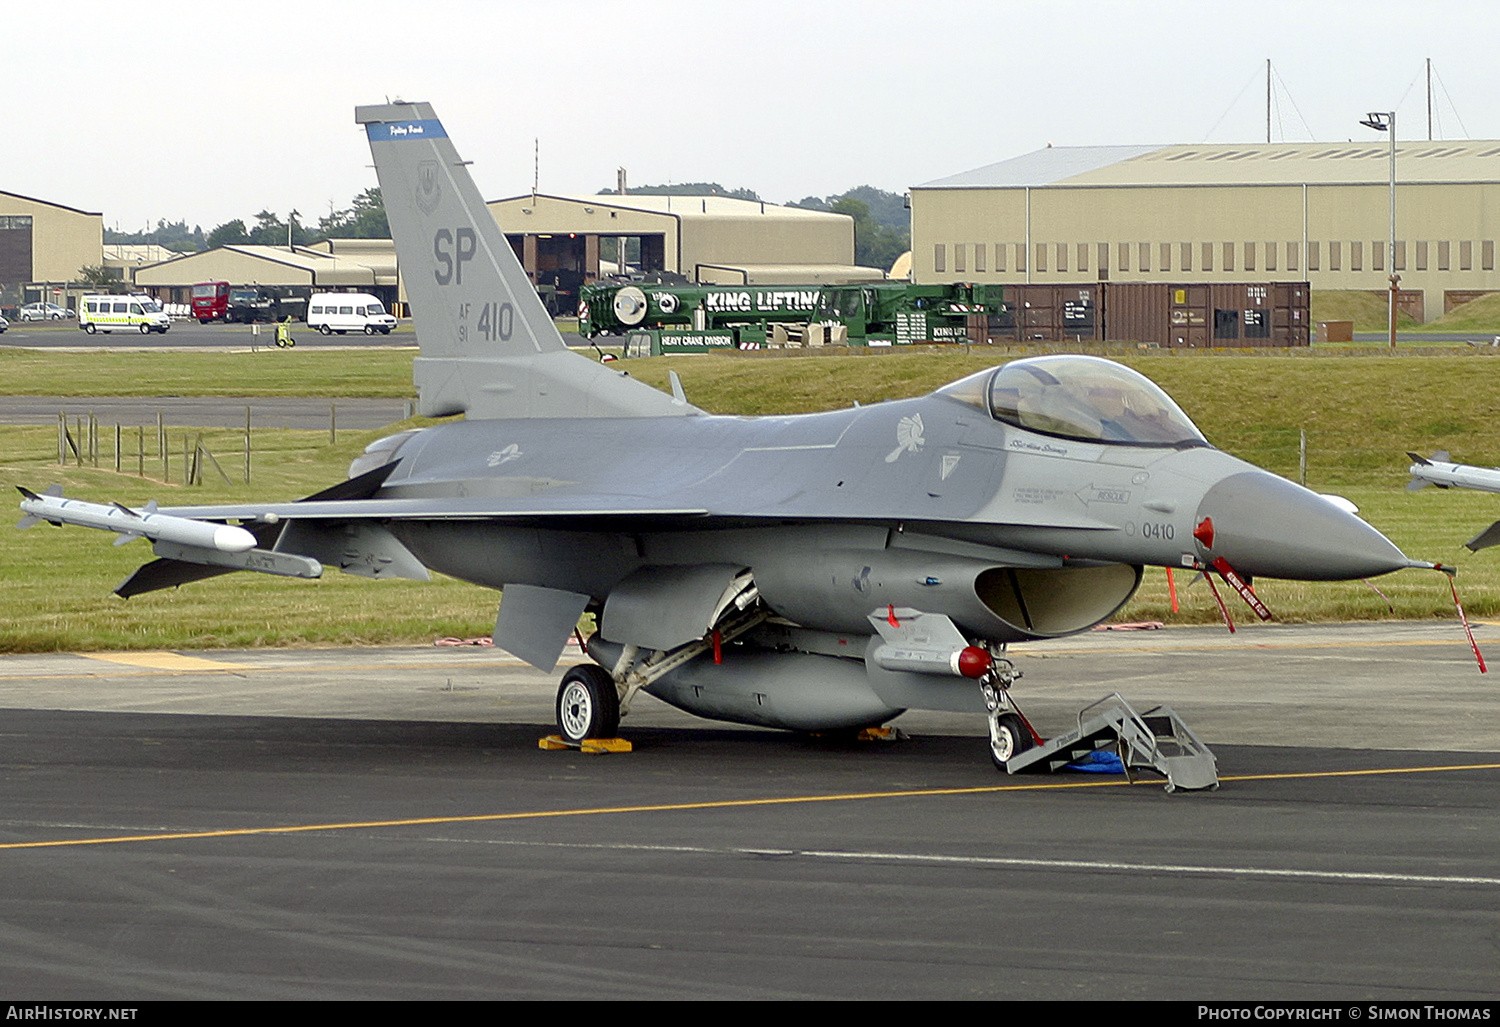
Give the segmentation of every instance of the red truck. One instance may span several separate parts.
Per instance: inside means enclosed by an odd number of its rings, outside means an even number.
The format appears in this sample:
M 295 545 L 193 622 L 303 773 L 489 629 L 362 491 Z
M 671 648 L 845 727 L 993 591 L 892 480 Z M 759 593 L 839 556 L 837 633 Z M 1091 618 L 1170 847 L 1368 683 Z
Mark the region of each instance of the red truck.
M 311 292 L 311 287 L 257 286 L 232 286 L 223 280 L 195 284 L 192 288 L 191 315 L 203 324 L 219 321 L 231 323 L 278 322 L 289 316 L 305 319 L 307 299 Z
M 191 300 L 191 313 L 202 325 L 218 320 L 227 320 L 230 287 L 228 282 L 221 281 L 197 283 L 192 287 Z

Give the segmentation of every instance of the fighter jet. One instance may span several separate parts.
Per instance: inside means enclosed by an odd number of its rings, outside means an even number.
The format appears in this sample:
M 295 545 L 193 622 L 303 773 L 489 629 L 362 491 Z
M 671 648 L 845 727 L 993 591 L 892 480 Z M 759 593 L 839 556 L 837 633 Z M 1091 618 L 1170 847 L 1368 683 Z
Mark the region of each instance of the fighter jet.
M 1019 360 L 972 375 L 918 398 L 797 416 L 715 417 L 690 404 L 675 380 L 671 396 L 567 349 L 430 104 L 398 102 L 355 110 L 368 137 L 421 344 L 414 372 L 422 415 L 465 417 L 377 440 L 352 462 L 348 480 L 299 502 L 163 508 L 155 516 L 237 525 L 255 537 L 254 548 L 198 544 L 176 519 L 153 542 L 157 556 L 116 589 L 123 597 L 241 569 L 313 577 L 327 564 L 362 576 L 426 578 L 429 569 L 503 591 L 493 641 L 536 667 L 551 670 L 586 612 L 598 625 L 584 645 L 591 660 L 564 673 L 555 701 L 559 733 L 570 742 L 612 736 L 640 690 L 706 718 L 809 732 L 881 726 L 909 707 L 987 715 L 993 760 L 1001 767 L 1034 740 L 1008 696 L 1017 673 L 1004 655 L 1008 642 L 1064 637 L 1105 621 L 1134 594 L 1146 565 L 1212 570 L 1248 593 L 1255 578 L 1357 579 L 1430 564 L 1410 559 L 1373 527 L 1327 499 L 1214 448 L 1166 392 L 1135 371 L 1097 357 L 1061 355 Z M 29 518 L 70 522 L 63 499 L 30 495 Z M 75 522 L 142 535 L 136 519 L 97 510 Z
M 1415 453 L 1407 453 L 1413 462 L 1409 469 L 1412 479 L 1407 486 L 1407 490 L 1414 491 L 1432 486 L 1444 489 L 1454 487 L 1500 493 L 1500 468 L 1482 468 L 1450 462 L 1450 453 L 1438 450 L 1431 458 L 1425 458 Z M 1464 544 L 1474 552 L 1500 543 L 1500 520 Z

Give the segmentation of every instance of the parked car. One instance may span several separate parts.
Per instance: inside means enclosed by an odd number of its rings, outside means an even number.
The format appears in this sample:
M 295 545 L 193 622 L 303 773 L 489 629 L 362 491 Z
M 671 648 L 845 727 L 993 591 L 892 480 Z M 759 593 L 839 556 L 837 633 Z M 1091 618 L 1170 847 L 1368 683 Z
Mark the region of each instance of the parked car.
M 0 334 L 2 334 L 9 328 L 9 321 L 4 317 L 0 315 Z
M 19 311 L 19 320 L 26 321 L 59 320 L 74 317 L 75 313 L 56 304 L 36 302 L 21 307 Z

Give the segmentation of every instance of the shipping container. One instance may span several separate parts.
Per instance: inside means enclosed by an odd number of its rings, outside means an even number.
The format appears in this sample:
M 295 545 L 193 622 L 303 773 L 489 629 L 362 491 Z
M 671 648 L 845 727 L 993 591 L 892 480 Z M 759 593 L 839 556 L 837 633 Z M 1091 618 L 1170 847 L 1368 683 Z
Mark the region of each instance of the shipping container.
M 1003 310 L 989 316 L 989 337 L 994 343 L 1063 342 L 1134 342 L 1173 348 L 1308 346 L 1310 339 L 1309 288 L 1307 282 L 1192 284 L 1091 282 L 1077 285 L 1005 285 Z

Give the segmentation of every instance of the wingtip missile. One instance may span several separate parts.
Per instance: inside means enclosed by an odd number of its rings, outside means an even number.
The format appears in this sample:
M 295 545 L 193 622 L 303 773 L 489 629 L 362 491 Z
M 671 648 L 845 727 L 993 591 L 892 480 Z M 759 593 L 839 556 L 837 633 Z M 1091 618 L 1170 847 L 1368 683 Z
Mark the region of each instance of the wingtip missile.
M 1415 491 L 1430 485 L 1445 489 L 1455 487 L 1500 493 L 1500 470 L 1453 463 L 1447 451 L 1437 451 L 1430 457 L 1424 458 L 1414 453 L 1406 454 L 1414 460 L 1408 471 L 1413 480 L 1406 485 L 1408 490 Z
M 26 515 L 17 526 L 26 529 L 42 519 L 54 524 L 66 524 L 116 532 L 126 541 L 138 537 L 228 553 L 247 552 L 257 545 L 254 535 L 242 527 L 156 513 L 154 503 L 139 512 L 117 503 L 100 504 L 64 498 L 58 486 L 41 496 L 18 485 L 24 497 L 19 506 Z

